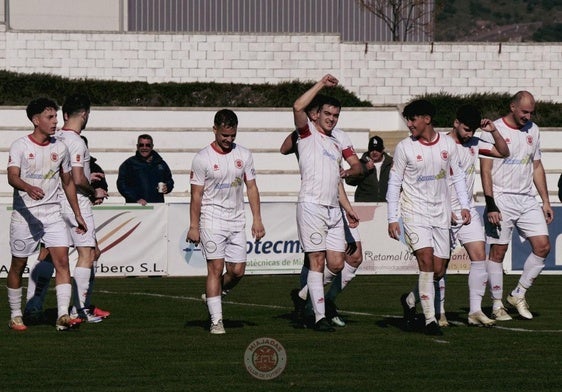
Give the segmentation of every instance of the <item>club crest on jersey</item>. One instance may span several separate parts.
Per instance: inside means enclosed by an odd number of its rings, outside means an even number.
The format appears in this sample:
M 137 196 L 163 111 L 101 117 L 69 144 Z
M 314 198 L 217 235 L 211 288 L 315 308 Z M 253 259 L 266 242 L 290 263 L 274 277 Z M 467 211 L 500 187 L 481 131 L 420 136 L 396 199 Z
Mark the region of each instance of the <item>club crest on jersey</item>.
M 237 169 L 241 169 L 243 166 L 243 161 L 240 159 L 236 159 L 234 162 L 234 164 Z
M 527 142 L 528 145 L 532 145 L 533 143 L 533 137 L 530 135 L 529 134 L 526 138 Z
M 508 136 L 508 138 L 505 138 L 506 145 L 507 144 L 511 144 L 511 140 Z
M 423 161 L 423 158 L 421 154 L 419 154 L 416 156 L 416 160 L 419 162 Z
M 56 152 L 52 152 L 51 155 L 51 161 L 56 162 L 57 162 L 59 157 L 57 153 Z
M 470 148 L 469 150 L 471 155 L 473 156 L 477 153 L 476 152 L 474 147 L 470 147 Z
M 447 160 L 448 158 L 448 151 L 444 150 L 442 151 L 441 152 L 441 157 L 443 160 Z
M 220 168 L 218 164 L 214 164 L 213 167 L 213 171 L 218 171 Z

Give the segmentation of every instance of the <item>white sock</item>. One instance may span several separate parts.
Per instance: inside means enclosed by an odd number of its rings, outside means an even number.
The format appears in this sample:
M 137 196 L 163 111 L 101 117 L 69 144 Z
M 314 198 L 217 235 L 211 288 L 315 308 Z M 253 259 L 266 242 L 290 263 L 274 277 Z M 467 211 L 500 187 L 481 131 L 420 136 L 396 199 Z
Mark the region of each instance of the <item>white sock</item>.
M 11 319 L 18 316 L 22 316 L 21 304 L 22 300 L 22 287 L 15 289 L 7 287 L 8 296 L 8 300 L 11 313 Z
M 443 277 L 437 281 L 434 281 L 434 288 L 435 296 L 434 301 L 435 313 L 441 315 L 445 315 L 444 303 L 445 305 L 445 287 L 446 289 L 445 277 Z
M 486 261 L 472 261 L 468 277 L 469 293 L 469 301 L 470 307 L 469 314 L 472 314 L 481 311 L 481 307 L 482 299 L 484 295 L 487 283 L 488 277 L 488 273 L 486 270 Z
M 307 282 L 308 290 L 313 307 L 316 322 L 325 317 L 324 289 L 323 286 L 323 272 L 309 271 L 308 276 Z
M 432 322 L 436 322 L 435 314 L 434 299 L 435 295 L 434 288 L 434 283 L 433 279 L 434 275 L 434 272 L 426 272 L 420 271 L 418 279 L 418 283 L 420 300 L 421 306 L 425 317 L 425 321 L 426 325 Z
M 72 287 L 70 283 L 56 285 L 55 290 L 56 288 L 57 305 L 58 317 L 68 314 L 70 302 L 71 297 Z
M 305 286 L 306 286 L 309 269 L 304 265 L 303 265 L 301 269 L 300 276 L 299 275 L 300 281 L 300 286 L 301 288 Z
M 357 267 L 354 267 L 349 264 L 346 261 L 343 268 L 341 272 L 341 290 L 345 289 L 345 288 L 349 283 L 352 279 L 353 280 L 356 275 Z
M 219 320 L 222 320 L 222 303 L 221 296 L 216 296 L 214 297 L 207 297 L 206 301 L 211 320 L 212 323 L 214 324 L 218 323 Z
M 82 310 L 85 306 L 85 302 L 90 282 L 91 269 L 83 267 L 76 267 L 74 271 L 74 279 L 76 286 L 76 291 L 75 306 L 78 310 Z
M 493 303 L 493 310 L 503 307 L 502 299 L 503 297 L 503 267 L 502 263 L 492 262 L 494 261 L 486 260 L 486 267 L 488 274 L 488 279 L 490 288 L 490 292 Z
M 34 264 L 30 267 L 30 270 L 28 280 L 26 296 L 26 302 L 33 298 L 35 294 L 37 277 L 35 272 L 37 265 L 42 261 L 40 260 L 36 260 Z
M 408 294 L 406 298 L 406 302 L 410 308 L 412 308 L 416 306 L 416 305 L 419 301 L 419 291 L 416 285 L 416 289 Z M 418 294 L 416 298 L 416 293 Z
M 333 273 L 329 268 L 325 267 L 324 269 L 323 276 L 323 285 L 325 286 L 331 283 L 336 278 L 337 274 Z
M 525 262 L 524 267 L 517 286 L 511 293 L 512 296 L 520 297 L 524 297 L 526 292 L 532 285 L 534 281 L 538 276 L 544 267 L 544 258 L 538 256 L 533 253 L 531 253 Z

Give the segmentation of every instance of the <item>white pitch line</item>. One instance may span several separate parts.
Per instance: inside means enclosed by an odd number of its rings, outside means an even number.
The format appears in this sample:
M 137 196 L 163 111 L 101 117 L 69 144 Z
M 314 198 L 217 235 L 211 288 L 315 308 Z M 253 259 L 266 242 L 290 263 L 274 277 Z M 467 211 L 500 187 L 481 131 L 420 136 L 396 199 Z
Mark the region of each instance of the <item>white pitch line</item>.
M 128 295 L 141 296 L 146 296 L 160 298 L 165 298 L 198 302 L 202 301 L 200 297 L 178 296 L 163 294 L 149 293 L 133 292 L 129 292 Z M 500 326 L 497 325 L 490 328 L 482 328 L 485 329 L 498 329 L 516 332 L 541 333 L 562 333 L 562 330 L 536 330 L 521 328 L 516 328 Z M 248 303 L 229 301 L 222 301 L 224 303 L 242 306 L 257 307 L 275 309 L 292 309 L 292 307 L 273 305 Z M 374 317 L 394 318 L 399 319 L 403 316 L 391 315 L 377 315 L 372 313 L 348 311 L 341 311 L 340 313 L 344 314 L 361 316 Z M 95 290 L 99 293 L 123 295 L 123 292 L 115 292 L 103 290 Z M 456 326 L 469 326 L 462 322 L 454 321 L 448 321 Z

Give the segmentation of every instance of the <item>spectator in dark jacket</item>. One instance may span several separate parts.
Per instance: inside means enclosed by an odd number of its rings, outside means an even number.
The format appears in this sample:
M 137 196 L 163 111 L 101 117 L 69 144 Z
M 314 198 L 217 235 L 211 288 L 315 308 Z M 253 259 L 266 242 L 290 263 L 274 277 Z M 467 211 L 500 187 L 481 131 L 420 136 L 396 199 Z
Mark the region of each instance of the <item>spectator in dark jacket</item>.
M 390 171 L 393 163 L 392 157 L 384 151 L 385 149 L 383 139 L 378 136 L 374 136 L 369 139 L 368 147 L 368 151 L 364 153 L 360 159 L 360 161 L 364 172 L 358 176 L 344 178 L 348 185 L 357 186 L 355 194 L 355 202 L 386 202 L 386 196 Z
M 562 201 L 562 173 L 561 175 L 558 182 L 558 196 L 561 203 Z
M 138 137 L 136 154 L 123 162 L 119 168 L 117 183 L 118 190 L 125 199 L 126 203 L 138 203 L 144 206 L 148 203 L 164 203 L 164 194 L 170 193 L 173 189 L 174 183 L 170 169 L 166 163 L 158 153 L 152 149 L 154 146 L 152 137 L 146 133 Z

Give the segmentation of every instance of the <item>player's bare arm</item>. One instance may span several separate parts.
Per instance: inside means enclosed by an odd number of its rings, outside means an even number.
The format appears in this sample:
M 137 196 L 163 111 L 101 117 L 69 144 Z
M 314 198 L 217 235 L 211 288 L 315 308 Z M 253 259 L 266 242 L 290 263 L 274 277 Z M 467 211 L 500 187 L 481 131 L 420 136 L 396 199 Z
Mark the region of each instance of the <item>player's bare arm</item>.
M 81 215 L 77 197 L 77 190 L 74 182 L 72 178 L 71 172 L 66 172 L 66 173 L 61 170 L 60 173 L 60 179 L 62 187 L 71 208 L 75 216 L 78 225 L 75 229 L 77 233 L 81 234 L 87 232 L 88 228 L 84 220 Z
M 199 225 L 201 213 L 201 207 L 204 187 L 203 186 L 191 184 L 190 214 L 190 225 L 186 237 L 186 242 L 192 242 L 197 245 L 200 241 L 200 227 Z
M 487 151 L 485 155 L 493 157 L 502 158 L 507 158 L 510 154 L 509 148 L 501 135 L 498 131 L 494 123 L 489 119 L 486 118 L 481 120 L 481 124 L 480 128 L 485 132 L 487 132 L 491 134 L 494 140 L 494 147 L 489 151 Z
M 486 158 L 480 158 L 480 162 L 481 178 L 484 195 L 486 203 L 487 214 L 487 218 L 490 223 L 494 225 L 499 226 L 502 219 L 501 213 L 495 203 L 494 198 L 493 192 L 492 173 L 491 175 L 493 162 L 492 159 Z
M 308 90 L 295 101 L 293 105 L 293 110 L 295 125 L 297 129 L 301 129 L 306 126 L 308 121 L 308 117 L 305 110 L 306 108 L 317 94 L 319 93 L 322 88 L 327 87 L 333 87 L 338 85 L 338 79 L 333 76 L 329 74 L 325 74 L 323 78 L 316 83 Z
M 251 230 L 252 234 L 256 241 L 259 240 L 265 236 L 265 230 L 264 226 L 262 222 L 259 191 L 255 180 L 248 180 L 246 184 L 248 200 L 253 217 L 253 221 Z
M 33 200 L 41 200 L 44 196 L 44 191 L 40 188 L 29 184 L 21 179 L 21 171 L 19 167 L 14 166 L 10 166 L 7 170 L 8 183 L 14 188 L 18 190 L 26 192 Z
M 542 207 L 543 211 L 547 224 L 550 224 L 553 220 L 554 216 L 554 212 L 550 204 L 544 168 L 541 160 L 535 160 L 533 163 L 533 181 L 538 193 L 541 198 L 542 202 Z

